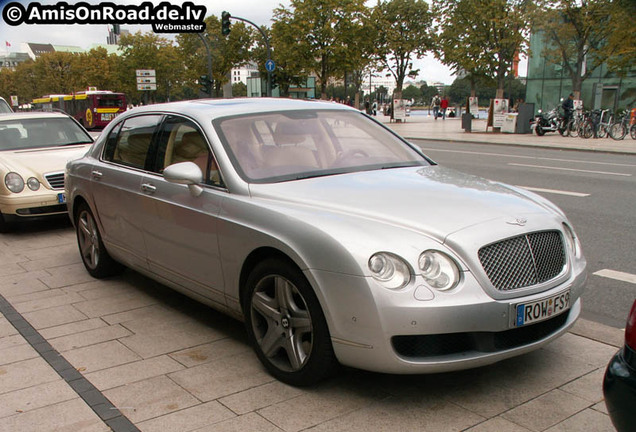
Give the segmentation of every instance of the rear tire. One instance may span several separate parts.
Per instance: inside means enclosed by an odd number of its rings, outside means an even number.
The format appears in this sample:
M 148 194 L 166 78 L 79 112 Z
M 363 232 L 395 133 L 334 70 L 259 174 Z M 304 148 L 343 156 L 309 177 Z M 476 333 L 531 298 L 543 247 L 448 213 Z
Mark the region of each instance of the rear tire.
M 632 125 L 631 124 L 630 131 L 631 138 L 636 140 L 636 124 Z
M 316 384 L 334 373 L 338 365 L 326 321 L 318 300 L 311 286 L 302 273 L 293 263 L 279 259 L 270 258 L 258 264 L 253 270 L 247 279 L 243 305 L 246 329 L 251 343 L 259 359 L 272 376 L 281 381 L 294 386 L 306 386 Z
M 541 126 L 537 125 L 537 127 L 535 129 L 536 135 L 539 136 L 543 136 L 545 133 L 542 128 Z
M 94 217 L 90 209 L 87 204 L 83 203 L 78 206 L 75 219 L 75 225 L 79 249 L 83 264 L 89 273 L 96 278 L 104 278 L 118 274 L 123 271 L 124 266 L 112 259 L 108 253 L 102 241 L 101 236 Z

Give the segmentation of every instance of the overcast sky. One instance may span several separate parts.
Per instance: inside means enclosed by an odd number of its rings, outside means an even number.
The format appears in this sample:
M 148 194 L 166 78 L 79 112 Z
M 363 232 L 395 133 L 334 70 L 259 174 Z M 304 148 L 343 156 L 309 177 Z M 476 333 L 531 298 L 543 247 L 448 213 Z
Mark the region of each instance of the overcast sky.
M 50 43 L 56 45 L 72 45 L 86 48 L 95 43 L 106 43 L 109 25 L 26 25 L 12 26 L 8 25 L 0 17 L 0 51 L 7 50 L 11 52 L 21 51 L 21 44 L 26 42 L 39 43 Z M 191 0 L 195 4 L 202 5 L 207 8 L 206 16 L 211 15 L 220 16 L 223 10 L 229 11 L 232 15 L 242 17 L 261 25 L 271 26 L 271 19 L 273 15 L 273 10 L 281 4 L 288 5 L 289 0 L 233 0 L 231 3 L 217 0 Z M 430 55 L 414 62 L 414 67 L 421 70 L 417 80 L 425 80 L 430 84 L 434 82 L 452 83 L 454 79 L 448 68 L 443 65 Z M 148 25 L 122 25 L 122 29 L 127 29 L 134 33 L 135 31 L 149 32 L 153 29 Z M 140 4 L 143 0 L 123 0 L 115 3 L 129 5 Z M 10 1 L 0 0 L 0 8 L 3 9 Z M 55 4 L 59 1 L 44 0 L 40 4 Z M 88 0 L 88 3 L 101 3 L 97 0 Z M 171 4 L 182 4 L 174 0 L 169 0 Z M 19 1 L 26 7 L 29 2 L 25 1 Z M 150 0 L 156 4 L 161 2 L 156 0 Z M 12 46 L 7 48 L 6 41 Z M 76 3 L 67 0 L 69 4 Z M 521 71 L 523 76 L 525 71 Z

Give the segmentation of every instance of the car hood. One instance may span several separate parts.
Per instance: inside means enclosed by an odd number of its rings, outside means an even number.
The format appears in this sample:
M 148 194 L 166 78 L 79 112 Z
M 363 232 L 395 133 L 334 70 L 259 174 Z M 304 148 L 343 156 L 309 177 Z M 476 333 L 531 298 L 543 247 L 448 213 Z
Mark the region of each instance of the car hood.
M 8 172 L 13 171 L 22 174 L 45 174 L 51 172 L 61 172 L 65 170 L 66 163 L 71 160 L 79 158 L 85 154 L 91 144 L 83 144 L 64 147 L 59 147 L 39 148 L 0 152 L 0 167 Z
M 253 198 L 272 200 L 297 206 L 308 206 L 310 215 L 322 212 L 338 213 L 389 224 L 424 233 L 442 242 L 451 234 L 466 228 L 503 217 L 514 220 L 523 216 L 544 214 L 552 219 L 561 211 L 546 200 L 524 190 L 439 166 L 431 166 L 370 171 L 328 176 L 270 184 L 250 184 L 250 193 Z

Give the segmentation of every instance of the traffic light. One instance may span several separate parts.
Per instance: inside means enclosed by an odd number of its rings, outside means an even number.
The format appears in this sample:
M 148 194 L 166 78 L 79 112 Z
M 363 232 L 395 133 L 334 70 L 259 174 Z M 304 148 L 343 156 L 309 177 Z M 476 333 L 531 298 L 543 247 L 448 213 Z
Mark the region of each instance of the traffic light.
M 226 36 L 230 33 L 231 29 L 231 25 L 230 20 L 231 15 L 228 11 L 224 11 L 222 12 L 222 16 L 221 25 L 222 35 Z
M 212 82 L 208 76 L 206 75 L 202 75 L 199 79 L 198 83 L 201 87 L 200 86 L 200 91 L 208 95 L 211 95 Z
M 120 24 L 113 24 L 113 34 L 120 35 Z

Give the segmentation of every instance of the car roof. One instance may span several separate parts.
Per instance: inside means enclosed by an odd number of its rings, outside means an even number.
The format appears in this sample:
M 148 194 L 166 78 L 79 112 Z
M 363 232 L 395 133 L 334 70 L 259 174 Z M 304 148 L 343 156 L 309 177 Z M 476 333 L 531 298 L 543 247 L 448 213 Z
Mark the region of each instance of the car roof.
M 59 118 L 69 118 L 69 116 L 63 113 L 55 112 L 16 112 L 12 113 L 6 113 L 0 114 L 0 121 L 8 121 L 26 119 L 32 119 Z
M 201 116 L 213 119 L 242 114 L 246 114 L 293 110 L 356 110 L 346 105 L 324 101 L 277 98 L 235 98 L 231 99 L 201 99 L 142 106 L 129 111 L 126 113 L 155 112 L 159 111 L 183 113 L 193 116 Z

